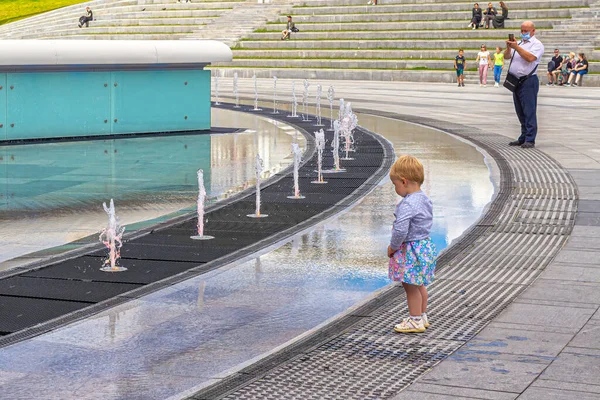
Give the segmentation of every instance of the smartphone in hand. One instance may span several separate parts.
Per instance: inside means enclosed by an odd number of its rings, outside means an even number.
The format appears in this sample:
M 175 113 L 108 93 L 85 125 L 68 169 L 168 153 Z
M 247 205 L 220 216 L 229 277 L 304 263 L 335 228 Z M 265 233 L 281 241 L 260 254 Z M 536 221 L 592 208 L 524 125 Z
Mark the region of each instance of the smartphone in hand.
M 515 39 L 514 33 L 513 35 L 512 33 L 508 35 L 508 40 L 512 42 L 516 40 Z

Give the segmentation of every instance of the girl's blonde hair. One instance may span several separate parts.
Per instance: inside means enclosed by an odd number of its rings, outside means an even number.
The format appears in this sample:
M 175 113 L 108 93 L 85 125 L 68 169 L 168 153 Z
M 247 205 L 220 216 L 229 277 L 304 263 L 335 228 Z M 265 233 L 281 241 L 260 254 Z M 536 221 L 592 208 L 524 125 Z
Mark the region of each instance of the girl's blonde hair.
M 399 179 L 403 178 L 416 183 L 422 185 L 424 181 L 424 168 L 421 162 L 415 157 L 409 155 L 405 155 L 398 158 L 395 162 L 391 168 L 389 177 Z

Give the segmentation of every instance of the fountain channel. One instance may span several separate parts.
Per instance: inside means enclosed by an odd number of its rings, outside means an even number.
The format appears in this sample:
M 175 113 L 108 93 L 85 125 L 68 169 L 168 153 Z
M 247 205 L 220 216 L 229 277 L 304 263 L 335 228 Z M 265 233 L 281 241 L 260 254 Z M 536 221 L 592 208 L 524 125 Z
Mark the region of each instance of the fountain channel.
M 264 354 L 307 332 L 364 300 L 388 284 L 386 250 L 395 204 L 399 199 L 385 177 L 371 193 L 350 209 L 321 223 L 283 243 L 278 243 L 258 254 L 249 254 L 246 258 L 35 338 L 0 349 L 0 373 L 3 393 L 9 398 L 33 396 L 37 399 L 178 399 L 220 379 Z M 420 158 L 425 166 L 426 175 L 423 190 L 431 196 L 434 204 L 434 225 L 432 237 L 439 249 L 445 248 L 479 218 L 494 191 L 483 155 L 473 147 L 440 132 L 379 117 L 358 115 L 361 126 L 381 134 L 393 143 L 397 154 L 412 154 Z M 255 154 L 247 154 L 252 175 Z
M 130 232 L 183 213 L 196 212 L 198 196 L 197 169 L 203 169 L 206 194 L 206 207 L 255 184 L 255 155 L 258 151 L 264 159 L 263 180 L 292 164 L 293 158 L 288 158 L 296 130 L 280 122 L 244 113 L 214 109 L 212 113 L 213 126 L 242 127 L 242 132 L 234 134 L 164 136 L 75 142 L 21 145 L 0 147 L 0 241 L 3 245 L 0 249 L 0 271 L 87 243 L 97 243 L 99 231 L 106 226 L 106 216 L 101 203 L 114 199 L 120 222 Z M 26 254 L 19 260 L 6 261 Z M 302 148 L 305 143 L 300 135 Z

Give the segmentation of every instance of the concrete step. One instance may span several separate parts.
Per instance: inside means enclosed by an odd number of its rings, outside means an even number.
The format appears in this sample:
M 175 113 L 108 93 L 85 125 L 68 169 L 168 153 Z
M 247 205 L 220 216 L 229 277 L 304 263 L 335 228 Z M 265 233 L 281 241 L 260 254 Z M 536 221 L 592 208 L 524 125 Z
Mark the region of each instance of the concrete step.
M 327 59 L 283 59 L 275 60 L 245 59 L 236 59 L 231 63 L 224 63 L 214 64 L 215 66 L 248 67 L 290 68 L 306 68 L 363 69 L 407 69 L 426 68 L 432 70 L 440 69 L 445 70 L 453 70 L 453 59 L 440 60 L 396 59 L 385 60 Z M 467 60 L 467 68 L 476 67 L 475 60 Z
M 385 32 L 379 31 L 356 31 L 334 32 L 300 32 L 292 35 L 294 40 L 332 40 L 373 39 L 380 38 L 406 40 L 464 39 L 467 35 L 470 39 L 479 38 L 484 39 L 488 38 L 501 39 L 506 40 L 508 34 L 506 30 L 482 29 L 466 32 L 466 28 L 459 30 L 432 30 L 422 31 L 418 30 L 390 31 Z M 248 35 L 245 40 L 267 40 L 272 41 L 281 39 L 281 32 L 268 32 L 266 33 L 253 33 Z M 547 30 L 536 30 L 536 35 L 543 36 Z
M 422 22 L 356 22 L 326 23 L 306 24 L 298 25 L 302 33 L 320 31 L 377 31 L 400 30 L 419 30 L 428 31 L 433 30 L 456 29 L 464 30 L 469 22 L 465 21 L 438 21 Z M 534 21 L 536 29 L 552 28 L 556 29 L 556 24 L 560 23 L 561 19 L 540 19 Z M 264 29 L 268 32 L 280 32 L 285 28 L 285 23 L 280 24 L 268 24 Z M 514 20 L 509 20 L 505 22 L 506 29 L 519 29 L 522 21 Z
M 192 10 L 162 11 L 156 11 L 152 12 L 146 11 L 140 11 L 141 7 L 138 11 L 132 12 L 121 12 L 115 9 L 114 14 L 108 13 L 109 14 L 94 13 L 95 21 L 119 19 L 146 19 L 155 18 L 159 19 L 184 18 L 209 18 L 213 19 L 222 15 L 218 12 L 214 11 Z M 0 27 L 0 33 L 20 30 L 24 29 L 27 30 L 34 26 L 46 27 L 51 29 L 56 24 L 61 24 L 72 22 L 77 22 L 82 13 L 79 12 L 72 15 L 66 15 L 49 20 L 24 22 L 17 25 L 10 24 Z
M 289 40 L 283 41 L 279 40 L 269 41 L 240 41 L 235 49 L 304 49 L 308 50 L 315 49 L 352 49 L 356 50 L 369 49 L 450 49 L 455 51 L 459 48 L 474 49 L 478 49 L 483 41 L 491 49 L 498 45 L 504 47 L 505 43 L 504 38 L 490 39 L 486 40 L 467 38 L 459 38 L 461 39 L 439 40 L 342 40 Z
M 295 59 L 271 59 L 267 60 L 261 59 L 236 59 L 231 63 L 224 63 L 214 64 L 215 66 L 234 67 L 242 67 L 246 68 L 250 67 L 289 68 L 302 68 L 351 69 L 412 69 L 425 68 L 429 70 L 453 70 L 453 58 L 442 60 L 408 59 L 389 59 L 385 60 L 367 59 L 362 60 L 350 59 L 305 59 L 297 58 Z M 475 58 L 468 57 L 467 60 L 467 68 L 477 68 L 478 64 L 475 62 Z M 590 62 L 590 71 L 600 71 L 600 63 L 596 62 Z M 508 67 L 508 61 L 505 66 Z M 546 65 L 545 61 L 542 65 Z
M 439 7 L 449 3 L 462 5 L 464 9 L 468 8 L 470 10 L 474 2 L 473 1 L 457 0 L 380 0 L 378 5 L 368 7 L 378 9 L 383 6 L 390 5 L 415 5 L 425 7 Z M 294 10 L 302 8 L 321 8 L 341 6 L 367 6 L 367 0 L 303 0 L 296 2 Z M 549 3 L 545 0 L 532 0 L 530 1 L 522 0 L 512 1 L 508 4 L 510 10 L 515 9 L 523 8 L 529 3 L 533 4 L 544 3 Z M 589 1 L 582 0 L 580 5 L 590 5 Z M 562 3 L 555 1 L 554 6 L 559 7 Z M 485 7 L 487 2 L 480 2 L 480 7 Z M 499 9 L 498 1 L 492 3 Z
M 423 21 L 427 22 L 436 21 L 465 21 L 465 26 L 471 20 L 470 14 L 463 11 L 455 12 L 433 13 L 428 12 L 402 13 L 398 12 L 390 13 L 347 14 L 342 13 L 336 14 L 294 15 L 293 19 L 300 29 L 303 23 L 349 22 L 389 22 L 396 21 L 400 22 L 417 21 Z M 511 20 L 544 19 L 570 18 L 571 14 L 569 8 L 557 8 L 555 9 L 544 9 L 514 10 L 509 14 Z M 282 16 L 272 22 L 281 24 L 286 21 L 285 16 Z
M 384 50 L 352 49 L 308 50 L 307 49 L 295 50 L 237 49 L 233 49 L 234 59 L 243 58 L 247 59 L 261 57 L 266 60 L 271 59 L 297 58 L 338 59 L 403 59 L 407 60 L 412 59 L 430 59 L 453 60 L 457 53 L 457 49 L 451 49 L 445 50 L 436 48 L 428 50 L 416 50 L 412 49 L 402 50 L 388 49 Z M 465 57 L 474 59 L 480 49 L 465 49 Z
M 194 28 L 193 26 L 149 26 L 99 27 L 95 27 L 91 24 L 89 28 L 78 28 L 77 25 L 67 29 L 52 31 L 52 37 L 61 38 L 64 36 L 75 35 L 96 35 L 117 34 L 121 35 L 142 34 L 153 34 L 186 33 L 188 34 L 192 32 Z M 37 35 L 36 33 L 32 33 L 32 37 Z M 24 35 L 25 39 L 28 36 Z
M 183 39 L 189 34 L 185 33 L 174 33 L 164 34 L 97 34 L 65 35 L 60 37 L 61 40 L 172 40 Z M 38 38 L 44 40 L 49 39 L 57 39 L 53 35 L 48 37 L 40 37 Z
M 205 25 L 210 19 L 187 18 L 183 19 L 160 19 L 123 19 L 99 20 L 90 22 L 90 27 L 98 28 L 99 27 L 128 27 L 151 26 L 182 26 L 193 27 L 190 29 L 197 29 L 198 26 Z M 77 21 L 68 21 L 63 23 L 57 24 L 50 27 L 35 25 L 32 26 L 24 33 L 29 34 L 35 34 L 39 33 L 60 31 L 77 27 Z
M 236 71 L 240 78 L 250 78 L 255 75 L 259 78 L 271 78 L 274 76 L 285 79 L 312 79 L 331 80 L 335 79 L 356 80 L 399 81 L 422 82 L 435 82 L 456 83 L 456 74 L 450 71 L 394 70 L 352 69 L 319 69 L 313 70 L 286 68 L 282 69 L 274 68 L 267 69 L 253 68 L 223 68 L 211 67 L 213 76 L 217 76 L 225 78 L 231 78 Z M 586 75 L 584 82 L 584 86 L 600 86 L 600 75 Z M 468 71 L 465 76 L 473 82 L 478 76 L 476 71 Z M 493 90 L 493 79 L 488 80 L 492 83 L 487 87 Z
M 231 7 L 235 7 L 237 5 L 246 1 L 247 0 L 192 0 L 192 2 L 186 4 L 193 4 L 197 3 L 214 5 Z M 135 2 L 139 5 L 156 4 L 164 4 L 167 2 L 164 0 L 138 0 Z M 177 0 L 174 0 L 169 3 L 177 3 Z M 185 3 L 185 0 L 181 0 L 181 3 Z
M 460 2 L 451 2 L 439 3 L 434 5 L 414 4 L 390 4 L 383 2 L 376 6 L 370 6 L 365 3 L 362 5 L 325 6 L 313 7 L 294 7 L 291 11 L 294 17 L 305 15 L 344 14 L 369 13 L 404 12 L 428 12 L 432 14 L 456 11 L 466 12 L 471 16 L 472 3 Z M 511 1 L 509 5 L 511 11 L 513 10 L 536 9 L 568 7 L 589 7 L 587 0 L 528 0 L 526 1 Z

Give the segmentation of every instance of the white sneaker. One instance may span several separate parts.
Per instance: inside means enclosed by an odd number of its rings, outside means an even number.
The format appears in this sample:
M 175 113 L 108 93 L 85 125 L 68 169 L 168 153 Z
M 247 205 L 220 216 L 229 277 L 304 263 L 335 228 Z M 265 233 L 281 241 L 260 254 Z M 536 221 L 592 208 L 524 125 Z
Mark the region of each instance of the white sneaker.
M 367 5 L 371 5 L 374 3 L 372 1 L 368 1 Z
M 476 29 L 475 25 L 472 29 L 473 30 L 475 30 Z
M 426 315 L 424 314 L 423 313 L 422 318 L 423 324 L 425 328 L 431 327 L 430 326 L 430 322 L 429 324 L 428 319 Z
M 483 87 L 483 84 L 480 83 L 480 87 Z
M 426 331 L 422 317 L 418 322 L 409 317 L 410 318 L 404 318 L 402 322 L 394 327 L 394 331 L 401 333 L 422 333 Z
M 497 83 L 495 83 L 494 87 L 499 87 L 499 84 Z

